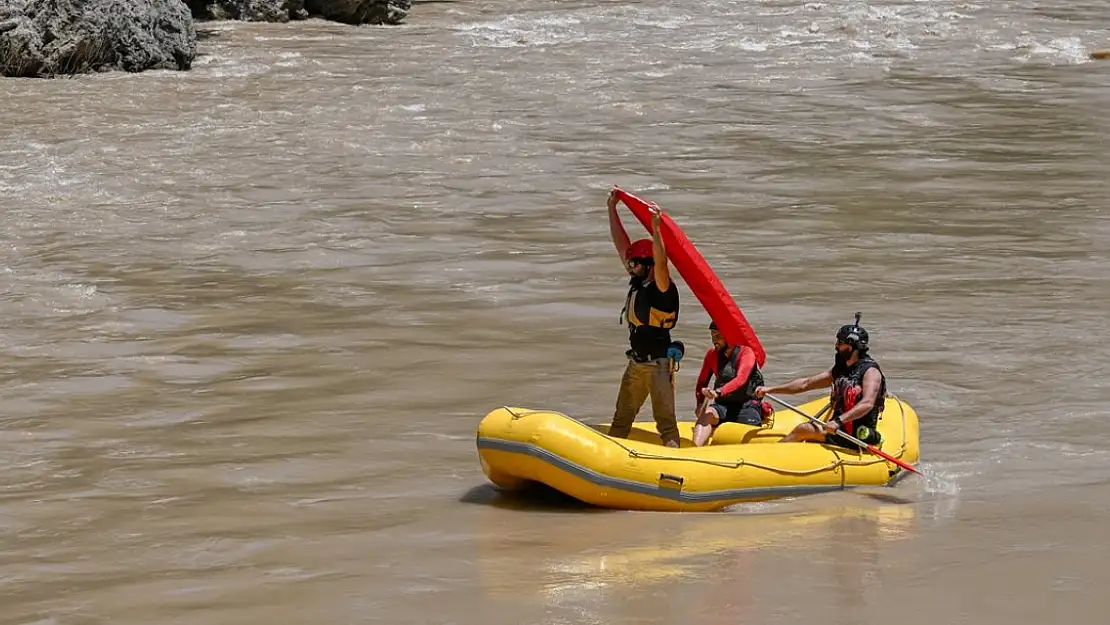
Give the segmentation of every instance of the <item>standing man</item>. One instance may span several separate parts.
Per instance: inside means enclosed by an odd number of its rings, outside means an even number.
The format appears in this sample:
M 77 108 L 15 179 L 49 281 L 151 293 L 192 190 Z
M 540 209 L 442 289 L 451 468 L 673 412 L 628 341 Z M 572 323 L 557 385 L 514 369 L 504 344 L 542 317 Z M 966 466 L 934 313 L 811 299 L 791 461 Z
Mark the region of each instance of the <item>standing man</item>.
M 622 377 L 609 435 L 618 438 L 627 438 L 640 409 L 650 394 L 654 421 L 665 446 L 680 447 L 675 404 L 674 374 L 671 358 L 681 358 L 681 345 L 671 341 L 671 330 L 677 323 L 679 311 L 679 293 L 669 274 L 668 260 L 661 233 L 662 211 L 657 205 L 652 204 L 652 239 L 643 239 L 631 242 L 617 214 L 618 198 L 614 187 L 608 198 L 608 213 L 611 237 L 625 270 L 630 276 L 628 294 L 621 314 L 629 329 L 630 349 L 626 351 L 628 363 Z

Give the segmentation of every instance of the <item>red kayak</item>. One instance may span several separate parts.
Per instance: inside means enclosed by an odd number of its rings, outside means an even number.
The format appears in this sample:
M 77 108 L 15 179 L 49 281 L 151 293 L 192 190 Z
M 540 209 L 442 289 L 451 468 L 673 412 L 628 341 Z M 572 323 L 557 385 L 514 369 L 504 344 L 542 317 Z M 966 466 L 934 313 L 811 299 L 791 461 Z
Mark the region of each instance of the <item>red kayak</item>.
M 758 365 L 763 368 L 766 358 L 766 354 L 756 334 L 731 296 L 702 255 L 674 221 L 664 212 L 662 219 L 662 237 L 669 259 L 729 343 L 747 346 L 754 351 Z M 631 211 L 650 234 L 651 231 L 651 216 L 648 203 L 624 190 L 617 189 L 617 196 Z

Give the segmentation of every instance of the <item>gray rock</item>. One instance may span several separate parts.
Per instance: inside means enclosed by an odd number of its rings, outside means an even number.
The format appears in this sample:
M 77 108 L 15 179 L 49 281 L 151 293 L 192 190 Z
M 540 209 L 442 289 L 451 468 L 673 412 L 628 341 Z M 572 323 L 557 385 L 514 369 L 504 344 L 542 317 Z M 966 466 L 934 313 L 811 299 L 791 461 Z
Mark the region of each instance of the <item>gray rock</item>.
M 412 0 L 305 0 L 305 7 L 311 15 L 334 21 L 350 24 L 398 25 L 403 21 L 411 8 Z
M 194 17 L 198 19 L 221 20 L 234 20 L 283 23 L 292 20 L 306 19 L 309 15 L 304 8 L 304 0 L 188 0 L 188 4 Z
M 136 72 L 153 69 L 189 70 L 197 53 L 197 36 L 189 10 L 183 0 L 0 0 L 0 76 L 43 77 L 113 70 Z
M 187 0 L 193 15 L 198 19 L 285 22 L 315 17 L 351 24 L 379 24 L 398 25 L 406 18 L 413 0 Z

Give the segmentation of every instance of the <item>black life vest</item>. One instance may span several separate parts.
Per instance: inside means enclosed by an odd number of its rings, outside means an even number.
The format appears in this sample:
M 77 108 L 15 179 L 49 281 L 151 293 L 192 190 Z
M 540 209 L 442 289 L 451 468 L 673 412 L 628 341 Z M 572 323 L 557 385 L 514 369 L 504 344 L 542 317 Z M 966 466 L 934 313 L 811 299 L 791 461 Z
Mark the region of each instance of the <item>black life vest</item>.
M 732 349 L 732 354 L 728 355 L 727 351 L 717 350 L 717 360 L 716 364 L 714 389 L 718 390 L 736 378 L 738 374 L 739 362 L 742 352 L 746 347 L 738 345 Z M 757 363 L 753 363 L 747 382 L 734 392 L 726 396 L 720 397 L 716 400 L 720 405 L 740 407 L 754 399 L 754 392 L 757 387 L 764 385 L 764 378 Z
M 848 434 L 853 434 L 858 425 L 865 425 L 872 429 L 876 429 L 878 419 L 884 408 L 887 391 L 886 380 L 878 363 L 869 356 L 862 356 L 853 366 L 840 368 L 834 366 L 832 373 L 834 380 L 830 393 L 833 411 L 833 417 L 839 416 L 852 409 L 858 402 L 862 394 L 862 381 L 866 372 L 872 368 L 879 370 L 881 376 L 880 387 L 873 409 L 865 415 L 843 426 Z
M 622 320 L 628 324 L 630 345 L 634 354 L 642 358 L 664 358 L 671 341 L 670 330 L 677 324 L 679 313 L 679 299 L 677 285 L 672 281 L 667 292 L 661 292 L 654 280 L 633 277 L 630 281 L 630 286 L 622 313 Z

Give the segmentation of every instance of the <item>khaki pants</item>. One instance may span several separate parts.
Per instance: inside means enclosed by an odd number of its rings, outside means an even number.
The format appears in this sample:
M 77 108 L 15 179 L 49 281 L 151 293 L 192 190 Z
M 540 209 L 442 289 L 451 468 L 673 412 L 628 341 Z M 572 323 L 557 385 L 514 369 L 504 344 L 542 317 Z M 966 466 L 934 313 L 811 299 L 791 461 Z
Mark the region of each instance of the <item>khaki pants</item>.
M 670 440 L 679 441 L 679 436 L 676 415 L 674 384 L 669 359 L 659 359 L 642 363 L 636 362 L 630 359 L 622 378 L 616 404 L 616 408 L 609 435 L 618 438 L 627 438 L 641 408 L 650 394 L 652 410 L 657 430 L 664 442 Z

